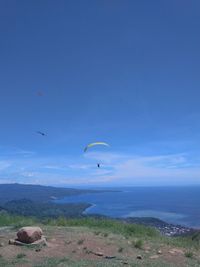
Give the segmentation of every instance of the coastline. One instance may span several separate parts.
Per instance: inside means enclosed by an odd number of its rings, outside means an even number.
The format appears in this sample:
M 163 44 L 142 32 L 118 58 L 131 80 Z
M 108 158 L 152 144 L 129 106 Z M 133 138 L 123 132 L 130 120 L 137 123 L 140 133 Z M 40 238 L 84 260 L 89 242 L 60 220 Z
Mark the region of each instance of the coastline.
M 105 218 L 120 221 L 126 223 L 130 223 L 135 224 L 144 225 L 148 227 L 152 227 L 158 230 L 162 235 L 171 237 L 188 235 L 200 230 L 200 228 L 198 229 L 177 224 L 168 223 L 158 218 L 154 217 L 135 217 L 117 218 L 94 213 L 95 214 L 87 214 L 87 211 L 98 205 L 94 204 L 86 203 L 90 206 L 85 209 L 82 213 L 83 216 L 99 218 Z
M 85 209 L 82 213 L 83 215 L 87 215 L 87 211 L 91 209 L 96 206 L 98 205 L 94 204 L 88 203 L 88 205 L 91 205 Z

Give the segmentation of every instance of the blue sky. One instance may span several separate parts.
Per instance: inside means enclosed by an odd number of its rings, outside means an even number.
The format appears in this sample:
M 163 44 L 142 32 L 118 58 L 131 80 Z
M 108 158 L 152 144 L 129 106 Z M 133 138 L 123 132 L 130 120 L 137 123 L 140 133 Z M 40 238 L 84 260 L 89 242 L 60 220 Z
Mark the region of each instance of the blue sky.
M 200 184 L 200 74 L 200 34 L 199 1 L 172 0 L 166 1 L 61 1 L 24 1 L 2 0 L 0 4 L 0 112 L 1 116 L 0 147 L 0 183 L 14 182 L 65 185 L 175 185 Z M 104 141 L 109 143 L 112 147 L 90 150 L 87 154 L 83 153 L 84 145 L 94 141 Z M 36 131 L 48 133 L 46 137 L 38 135 Z M 98 161 L 103 165 L 100 169 L 95 168 Z

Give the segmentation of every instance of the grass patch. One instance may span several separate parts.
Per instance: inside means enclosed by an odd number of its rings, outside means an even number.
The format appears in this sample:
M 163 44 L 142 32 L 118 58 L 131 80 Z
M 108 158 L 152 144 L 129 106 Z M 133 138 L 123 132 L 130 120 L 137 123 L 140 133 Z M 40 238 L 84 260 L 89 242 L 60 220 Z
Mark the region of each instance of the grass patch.
M 13 226 L 15 228 L 19 228 L 25 226 L 29 226 L 33 225 L 38 222 L 35 218 L 19 216 L 15 215 L 11 215 L 7 213 L 0 213 L 0 227 L 7 226 Z
M 82 245 L 84 243 L 84 239 L 79 239 L 81 240 L 78 240 L 77 244 L 80 245 Z
M 140 239 L 136 241 L 135 240 L 134 247 L 138 249 L 142 249 L 143 247 L 144 242 Z
M 125 250 L 123 249 L 125 248 L 121 247 L 119 249 L 118 247 L 118 252 L 121 253 Z
M 165 244 L 172 246 L 174 246 L 186 248 L 192 248 L 198 250 L 200 249 L 200 243 L 192 238 L 193 236 L 191 235 L 189 236 L 172 237 L 165 237 L 160 236 L 160 240 Z
M 18 259 L 22 259 L 22 258 L 26 257 L 26 254 L 22 253 L 18 253 L 20 254 L 17 254 L 16 258 Z
M 61 265 L 64 264 L 72 264 L 72 261 L 67 258 L 58 259 L 52 258 L 48 258 L 46 259 L 41 263 L 33 266 L 36 267 L 54 267 L 59 265 L 62 266 L 72 266 L 70 265 Z
M 192 251 L 188 251 L 186 252 L 185 253 L 185 257 L 189 258 L 193 258 L 194 255 Z
M 95 236 L 96 235 L 100 235 L 101 232 L 99 231 L 94 231 Z
M 86 227 L 95 229 L 95 228 L 99 230 L 99 229 L 108 231 L 114 233 L 123 235 L 127 237 L 134 236 L 141 237 L 139 236 L 148 237 L 155 237 L 159 236 L 159 235 L 158 231 L 153 228 L 135 224 L 131 224 L 123 223 L 110 219 L 103 219 L 89 218 L 71 219 L 67 219 L 62 217 L 62 218 L 55 219 L 51 220 L 48 221 L 48 225 L 55 226 L 61 226 L 82 227 Z

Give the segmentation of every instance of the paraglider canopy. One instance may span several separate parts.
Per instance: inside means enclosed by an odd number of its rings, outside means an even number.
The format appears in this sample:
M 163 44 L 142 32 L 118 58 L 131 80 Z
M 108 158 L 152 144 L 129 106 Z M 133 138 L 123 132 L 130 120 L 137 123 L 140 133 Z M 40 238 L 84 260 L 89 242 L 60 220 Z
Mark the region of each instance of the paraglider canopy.
M 110 145 L 104 142 L 93 142 L 95 143 L 91 143 L 87 145 L 84 149 L 84 153 L 85 152 L 90 148 L 94 146 L 102 145 L 105 146 L 109 147 Z
M 97 146 L 103 146 L 110 147 L 110 145 L 108 143 L 104 142 L 94 142 L 89 144 L 84 148 L 84 152 L 86 152 L 89 148 Z M 101 166 L 99 162 L 97 164 L 98 169 L 99 167 L 100 169 L 100 165 Z

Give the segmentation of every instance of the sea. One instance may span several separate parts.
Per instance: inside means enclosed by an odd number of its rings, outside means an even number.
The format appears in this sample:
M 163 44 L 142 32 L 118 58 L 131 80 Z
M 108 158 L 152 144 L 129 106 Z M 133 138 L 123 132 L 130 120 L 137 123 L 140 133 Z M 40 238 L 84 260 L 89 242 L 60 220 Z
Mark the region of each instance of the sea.
M 89 203 L 92 205 L 84 211 L 87 214 L 96 214 L 105 215 L 114 218 L 141 217 L 151 217 L 158 218 L 166 222 L 200 229 L 200 186 L 189 186 L 187 187 L 138 187 L 106 188 L 102 189 L 97 193 L 90 193 L 67 197 L 61 199 L 56 201 L 58 203 Z

